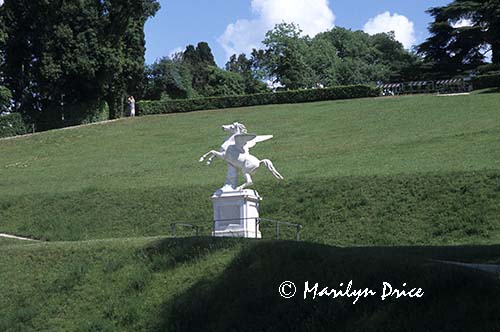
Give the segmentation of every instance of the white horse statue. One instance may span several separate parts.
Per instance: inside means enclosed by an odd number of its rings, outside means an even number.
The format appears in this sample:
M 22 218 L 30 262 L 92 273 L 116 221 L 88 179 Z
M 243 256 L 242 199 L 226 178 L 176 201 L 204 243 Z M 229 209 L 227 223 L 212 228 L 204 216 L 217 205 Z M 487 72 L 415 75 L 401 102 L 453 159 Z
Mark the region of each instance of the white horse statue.
M 213 158 L 217 157 L 226 161 L 228 166 L 226 182 L 223 190 L 229 186 L 231 189 L 239 191 L 253 184 L 251 176 L 263 163 L 277 179 L 283 179 L 282 175 L 276 170 L 272 162 L 267 159 L 260 160 L 249 153 L 249 149 L 255 146 L 258 142 L 263 142 L 274 137 L 271 135 L 258 136 L 254 134 L 248 134 L 245 126 L 240 123 L 236 122 L 229 125 L 223 125 L 222 130 L 232 133 L 221 146 L 219 151 L 212 150 L 203 155 L 198 161 L 202 162 L 210 155 L 206 165 L 210 165 Z M 238 169 L 242 170 L 246 182 L 242 185 L 238 187 Z

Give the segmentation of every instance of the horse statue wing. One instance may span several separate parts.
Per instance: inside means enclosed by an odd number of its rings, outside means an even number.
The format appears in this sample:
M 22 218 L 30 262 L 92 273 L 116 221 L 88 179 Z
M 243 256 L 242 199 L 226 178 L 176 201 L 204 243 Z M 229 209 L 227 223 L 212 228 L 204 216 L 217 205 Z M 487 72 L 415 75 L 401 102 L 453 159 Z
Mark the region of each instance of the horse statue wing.
M 262 136 L 257 136 L 252 140 L 247 143 L 245 147 L 249 149 L 255 146 L 257 143 L 269 140 L 269 139 L 273 138 L 273 135 L 260 135 Z
M 243 151 L 247 151 L 256 145 L 257 143 L 265 141 L 270 139 L 273 138 L 273 135 L 264 135 L 258 136 L 254 134 L 237 134 L 239 135 L 235 135 L 235 145 L 240 149 Z

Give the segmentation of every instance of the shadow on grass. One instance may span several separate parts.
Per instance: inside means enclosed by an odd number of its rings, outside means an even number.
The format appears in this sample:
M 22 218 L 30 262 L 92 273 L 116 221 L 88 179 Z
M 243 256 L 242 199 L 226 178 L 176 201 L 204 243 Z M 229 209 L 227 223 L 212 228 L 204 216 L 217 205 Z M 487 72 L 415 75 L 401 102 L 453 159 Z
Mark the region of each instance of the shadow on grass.
M 427 258 L 448 258 L 442 248 L 337 248 L 317 244 L 290 242 L 261 241 L 245 246 L 220 277 L 200 281 L 172 302 L 163 303 L 155 330 L 160 331 L 386 331 L 491 331 L 500 329 L 500 284 L 498 277 L 466 268 L 437 263 Z M 361 297 L 357 303 L 353 304 L 355 297 L 318 297 L 313 301 L 311 292 L 304 301 L 305 282 L 309 281 L 309 287 L 319 283 L 318 293 L 323 287 L 346 290 L 346 285 L 352 280 L 352 290 L 369 288 L 377 293 L 373 296 Z M 395 288 L 401 289 L 422 288 L 425 295 L 421 298 L 389 298 L 382 301 L 383 282 L 388 282 Z M 286 280 L 294 282 L 298 290 L 293 298 L 288 300 L 281 297 L 278 292 L 279 285 Z M 500 257 L 500 247 L 484 248 Z
M 243 239 L 218 238 L 210 237 L 193 237 L 191 238 L 171 238 L 155 241 L 143 250 L 145 255 L 151 263 L 151 269 L 156 272 L 175 268 L 179 264 L 188 263 L 192 261 L 214 253 L 220 250 L 242 245 Z

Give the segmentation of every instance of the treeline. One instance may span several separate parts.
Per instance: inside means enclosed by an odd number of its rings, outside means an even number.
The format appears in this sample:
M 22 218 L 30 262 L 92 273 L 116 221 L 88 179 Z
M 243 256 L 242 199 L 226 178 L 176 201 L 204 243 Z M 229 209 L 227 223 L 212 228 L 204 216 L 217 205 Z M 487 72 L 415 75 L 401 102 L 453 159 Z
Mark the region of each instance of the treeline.
M 337 27 L 317 35 L 313 38 L 302 35 L 299 27 L 293 24 L 281 23 L 266 34 L 262 49 L 254 49 L 250 55 L 232 55 L 225 67 L 225 71 L 216 67 L 209 46 L 202 42 L 196 47 L 188 46 L 185 52 L 176 54 L 173 58 L 164 58 L 148 68 L 148 83 L 145 97 L 152 100 L 206 97 L 261 93 L 270 87 L 279 90 L 293 90 L 381 82 L 397 82 L 417 80 L 432 80 L 479 75 L 485 77 L 495 85 L 500 79 L 500 1 L 455 0 L 448 5 L 429 9 L 428 13 L 435 18 L 429 27 L 430 37 L 412 50 L 407 50 L 395 38 L 394 33 L 382 33 L 374 35 Z M 488 54 L 491 58 L 491 63 L 487 62 Z
M 250 69 L 247 74 L 242 72 L 230 71 L 221 69 L 216 65 L 215 60 L 209 45 L 205 42 L 201 42 L 195 47 L 192 45 L 187 46 L 185 52 L 180 52 L 170 57 L 166 57 L 147 67 L 145 80 L 146 82 L 143 98 L 151 100 L 168 99 L 179 99 L 224 96 L 238 95 L 265 92 L 267 88 L 265 84 L 259 80 L 253 75 Z
M 418 61 L 418 56 L 404 49 L 402 44 L 396 41 L 392 33 L 383 33 L 371 36 L 361 31 L 353 31 L 342 28 L 336 28 L 320 34 L 313 38 L 302 36 L 299 27 L 293 24 L 282 23 L 267 33 L 262 49 L 254 49 L 250 56 L 243 54 L 231 56 L 224 70 L 216 66 L 210 47 L 204 41 L 195 46 L 189 45 L 185 51 L 162 59 L 147 68 L 146 74 L 148 83 L 144 95 L 146 99 L 156 100 L 161 99 L 176 99 L 254 94 L 269 91 L 273 86 L 278 90 L 291 90 L 361 84 L 387 80 L 401 80 L 413 78 L 416 73 L 412 70 Z

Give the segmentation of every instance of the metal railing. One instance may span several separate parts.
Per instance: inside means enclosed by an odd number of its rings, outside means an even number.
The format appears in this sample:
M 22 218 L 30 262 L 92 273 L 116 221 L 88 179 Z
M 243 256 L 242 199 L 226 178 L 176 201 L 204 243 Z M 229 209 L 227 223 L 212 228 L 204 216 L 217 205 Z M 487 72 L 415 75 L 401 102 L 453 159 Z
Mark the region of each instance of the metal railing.
M 270 219 L 264 218 L 239 218 L 237 219 L 228 219 L 214 220 L 203 222 L 198 221 L 192 222 L 179 222 L 171 223 L 170 225 L 173 237 L 179 237 L 178 229 L 181 227 L 186 228 L 190 230 L 189 234 L 193 235 L 193 230 L 195 236 L 200 236 L 202 229 L 206 229 L 210 222 L 211 224 L 210 231 L 210 235 L 214 234 L 216 230 L 216 222 L 221 223 L 237 222 L 239 225 L 244 220 L 250 220 L 255 222 L 255 229 L 254 234 L 255 238 L 258 238 L 258 231 L 261 225 L 268 224 L 274 224 L 275 236 L 276 240 L 282 238 L 283 226 L 286 227 L 291 228 L 295 231 L 294 238 L 299 242 L 301 238 L 301 232 L 303 227 L 301 224 Z M 235 230 L 234 235 L 235 237 L 239 236 L 240 232 Z M 232 232 L 226 229 L 227 234 Z
M 263 222 L 267 222 L 274 223 L 276 228 L 276 239 L 280 239 L 280 235 L 281 225 L 284 225 L 290 227 L 295 228 L 295 237 L 297 241 L 300 241 L 300 233 L 303 227 L 301 224 L 294 223 L 274 220 L 263 218 L 259 218 L 258 221 L 259 225 Z
M 172 233 L 174 238 L 177 237 L 177 228 L 178 226 L 190 228 L 195 230 L 195 236 L 199 236 L 200 232 L 200 226 L 188 223 L 172 223 L 171 226 Z

